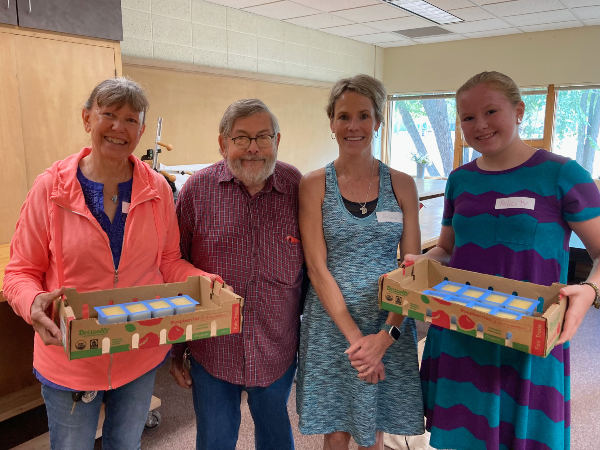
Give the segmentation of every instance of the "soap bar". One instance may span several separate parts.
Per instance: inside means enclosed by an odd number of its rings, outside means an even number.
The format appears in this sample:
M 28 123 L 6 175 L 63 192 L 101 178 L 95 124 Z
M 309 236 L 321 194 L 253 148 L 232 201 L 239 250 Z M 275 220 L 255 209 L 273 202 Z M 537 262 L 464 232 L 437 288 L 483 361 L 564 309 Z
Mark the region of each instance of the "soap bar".
M 511 311 L 504 308 L 499 308 L 495 310 L 492 314 L 499 318 L 515 320 L 517 320 L 521 319 L 522 315 L 516 312 Z
M 486 297 L 482 299 L 483 302 L 495 304 L 500 305 L 504 303 L 511 296 L 507 294 L 498 293 L 494 292 L 489 293 Z
M 175 314 L 182 314 L 192 312 L 194 312 L 196 307 L 199 303 L 190 297 L 186 295 L 179 296 L 166 299 L 168 301 L 173 305 L 175 310 Z
M 537 300 L 529 299 L 515 296 L 508 300 L 503 306 L 508 309 L 518 312 L 525 315 L 532 316 L 540 302 Z
M 467 306 L 468 304 L 468 302 L 462 299 L 460 299 L 456 297 L 451 297 L 447 299 L 450 301 L 450 302 L 459 304 L 463 306 Z
M 443 282 L 435 286 L 433 289 L 437 291 L 443 291 L 447 292 L 456 293 L 460 291 L 461 289 L 465 289 L 466 285 L 458 283 L 456 283 L 448 281 L 443 281 Z
M 151 317 L 154 318 L 162 317 L 172 315 L 174 314 L 174 306 L 169 303 L 166 299 L 157 299 L 155 300 L 141 302 L 148 306 L 151 311 Z
M 151 311 L 147 306 L 140 302 L 136 302 L 132 303 L 129 303 L 122 305 L 128 313 L 128 321 L 146 320 L 151 318 Z
M 105 325 L 109 324 L 113 324 L 127 321 L 127 314 L 125 310 L 119 305 L 109 305 L 107 306 L 97 307 L 93 308 L 98 312 L 98 319 L 99 323 Z
M 470 307 L 472 308 L 479 311 L 486 313 L 490 313 L 492 310 L 492 308 L 481 304 L 477 304 Z
M 471 297 L 474 298 L 479 298 L 483 296 L 486 293 L 485 290 L 476 289 L 472 288 L 469 288 L 460 295 Z

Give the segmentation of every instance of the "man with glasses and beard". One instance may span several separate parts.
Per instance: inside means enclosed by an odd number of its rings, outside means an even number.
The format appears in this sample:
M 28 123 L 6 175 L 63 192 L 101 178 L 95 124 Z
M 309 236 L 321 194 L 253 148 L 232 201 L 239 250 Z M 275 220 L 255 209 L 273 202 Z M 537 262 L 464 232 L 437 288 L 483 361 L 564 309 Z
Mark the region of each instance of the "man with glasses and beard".
M 287 409 L 287 403 L 294 377 L 299 334 L 303 255 L 298 224 L 298 191 L 301 174 L 295 167 L 276 160 L 280 139 L 279 126 L 276 118 L 262 101 L 255 99 L 234 101 L 227 109 L 220 123 L 218 140 L 223 160 L 195 173 L 186 183 L 180 192 L 176 209 L 181 233 L 181 249 L 183 258 L 206 271 L 220 274 L 244 300 L 242 333 L 194 341 L 174 346 L 171 372 L 180 387 L 192 389 L 197 422 L 196 450 L 235 450 L 240 423 L 240 404 L 242 390 L 247 392 L 250 411 L 254 420 L 256 450 L 293 449 L 294 445 Z M 190 370 L 184 362 L 184 351 L 191 364 Z

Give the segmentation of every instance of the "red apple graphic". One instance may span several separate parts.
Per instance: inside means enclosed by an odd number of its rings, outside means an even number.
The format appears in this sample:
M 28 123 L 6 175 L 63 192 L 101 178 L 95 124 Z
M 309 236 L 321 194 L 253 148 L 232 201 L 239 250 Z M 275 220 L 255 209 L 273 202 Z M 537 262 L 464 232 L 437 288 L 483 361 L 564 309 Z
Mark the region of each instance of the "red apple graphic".
M 461 315 L 458 320 L 458 324 L 460 328 L 467 331 L 471 330 L 475 328 L 475 323 L 471 318 L 466 315 Z
M 159 345 L 160 340 L 158 335 L 150 332 L 145 335 L 140 339 L 139 344 L 139 349 L 155 347 Z
M 443 298 L 432 296 L 431 298 L 438 303 L 442 305 L 446 305 L 446 306 L 451 304 L 451 302 L 441 299 Z
M 168 335 L 168 340 L 170 341 L 174 341 L 180 338 L 184 333 L 184 329 L 176 325 L 169 330 Z
M 441 310 L 437 310 L 439 311 L 434 311 L 432 314 L 432 323 L 435 325 L 445 328 L 449 328 L 450 326 L 450 319 L 448 315 L 448 314 Z

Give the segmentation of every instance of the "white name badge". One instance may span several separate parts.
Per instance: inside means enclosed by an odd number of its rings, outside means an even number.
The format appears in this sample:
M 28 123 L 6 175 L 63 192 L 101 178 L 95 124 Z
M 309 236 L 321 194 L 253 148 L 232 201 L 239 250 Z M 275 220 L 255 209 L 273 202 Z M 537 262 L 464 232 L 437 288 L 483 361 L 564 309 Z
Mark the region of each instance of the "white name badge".
M 130 203 L 128 202 L 123 201 L 122 204 L 122 213 L 127 214 L 128 214 L 130 207 Z
M 403 223 L 403 214 L 400 212 L 387 211 L 383 211 L 381 212 L 377 212 L 376 214 L 378 222 L 386 222 Z
M 495 209 L 527 209 L 534 210 L 535 206 L 535 198 L 519 197 L 510 197 L 508 198 L 502 198 L 496 200 Z

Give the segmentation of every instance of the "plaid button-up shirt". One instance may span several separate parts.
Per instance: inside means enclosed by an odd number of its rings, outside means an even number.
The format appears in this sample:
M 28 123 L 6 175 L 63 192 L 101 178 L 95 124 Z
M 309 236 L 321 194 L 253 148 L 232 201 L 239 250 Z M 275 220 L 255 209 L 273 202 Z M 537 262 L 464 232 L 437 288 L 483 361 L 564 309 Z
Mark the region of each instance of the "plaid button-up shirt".
M 244 300 L 242 333 L 188 342 L 194 358 L 212 375 L 228 382 L 249 387 L 269 385 L 281 377 L 293 362 L 298 346 L 303 255 L 298 224 L 298 193 L 301 173 L 291 165 L 278 161 L 273 174 L 259 193 L 251 197 L 243 184 L 233 175 L 224 160 L 193 174 L 183 187 L 179 195 L 176 209 L 180 228 L 182 257 L 206 272 L 219 274 Z M 185 348 L 183 344 L 174 349 L 174 356 L 179 357 Z

